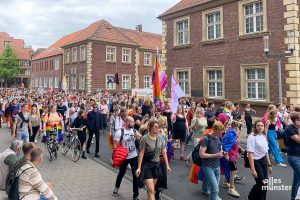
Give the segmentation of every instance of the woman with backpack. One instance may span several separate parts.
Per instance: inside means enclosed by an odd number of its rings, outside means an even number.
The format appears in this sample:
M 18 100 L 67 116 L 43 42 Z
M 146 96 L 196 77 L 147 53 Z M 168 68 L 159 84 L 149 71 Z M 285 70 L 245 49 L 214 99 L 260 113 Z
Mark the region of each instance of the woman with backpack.
M 30 135 L 29 141 L 32 142 L 36 142 L 36 138 L 37 134 L 40 130 L 40 124 L 41 120 L 40 118 L 40 114 L 38 110 L 36 105 L 34 103 L 31 107 L 31 113 L 29 118 L 31 122 L 32 128 L 32 133 Z
M 259 120 L 254 123 L 254 135 L 250 134 L 247 139 L 247 146 L 248 156 L 250 167 L 251 173 L 255 180 L 256 184 L 252 188 L 248 196 L 248 200 L 266 200 L 267 190 L 263 190 L 263 186 L 267 186 L 266 179 L 268 179 L 268 172 L 272 174 L 272 166 L 270 161 L 268 152 L 269 148 L 267 139 L 265 135 L 265 127 L 262 121 Z

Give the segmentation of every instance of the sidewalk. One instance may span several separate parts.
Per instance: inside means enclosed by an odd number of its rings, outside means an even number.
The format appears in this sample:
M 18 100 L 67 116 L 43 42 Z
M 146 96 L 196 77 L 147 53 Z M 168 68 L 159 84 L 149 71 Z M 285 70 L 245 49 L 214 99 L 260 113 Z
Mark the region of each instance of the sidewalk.
M 58 158 L 51 162 L 49 160 L 49 156 L 44 145 L 39 143 L 38 146 L 42 147 L 45 151 L 43 164 L 39 168 L 39 169 L 45 182 L 49 182 L 53 183 L 55 188 L 53 190 L 59 200 L 100 200 L 98 199 L 105 200 L 127 200 L 132 199 L 132 183 L 124 177 L 119 192 L 120 196 L 116 197 L 112 197 L 112 193 L 117 175 L 115 172 L 90 159 L 85 160 L 81 159 L 76 163 L 72 161 L 68 153 L 66 157 L 60 154 Z M 4 127 L 0 129 L 0 148 L 1 152 L 5 149 L 9 147 L 11 141 L 9 129 L 4 124 Z M 147 199 L 145 190 L 140 190 L 140 199 Z M 0 191 L 0 199 L 2 200 L 7 199 L 4 191 Z

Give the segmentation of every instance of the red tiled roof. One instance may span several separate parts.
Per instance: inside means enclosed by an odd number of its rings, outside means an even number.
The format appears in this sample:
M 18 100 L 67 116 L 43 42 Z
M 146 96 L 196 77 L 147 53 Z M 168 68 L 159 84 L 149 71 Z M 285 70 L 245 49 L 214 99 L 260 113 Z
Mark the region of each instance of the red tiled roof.
M 65 45 L 71 41 L 77 36 L 80 34 L 80 31 L 78 31 L 76 32 L 63 37 L 50 46 L 46 49 L 40 53 L 36 55 L 32 58 L 32 60 L 36 60 L 44 58 L 53 56 L 58 55 L 63 53 L 63 50 L 60 48 L 64 45 Z
M 17 57 L 21 60 L 29 60 L 31 59 L 31 55 L 33 51 L 34 50 L 30 47 L 28 48 L 24 47 L 24 40 L 20 39 L 16 39 L 10 36 L 9 35 L 8 33 L 4 32 L 0 32 L 0 53 L 3 52 L 4 48 L 4 41 L 11 41 L 12 43 L 12 47 L 16 53 Z
M 156 50 L 157 46 L 161 51 L 162 43 L 162 38 L 160 34 L 151 33 L 147 32 L 140 32 L 136 30 L 121 28 L 118 27 L 116 28 L 122 32 L 133 41 L 138 44 L 141 48 L 146 49 Z
M 160 18 L 173 13 L 181 10 L 189 8 L 194 6 L 203 4 L 209 1 L 210 0 L 183 0 L 181 1 L 177 4 L 166 11 L 160 15 L 159 14 L 159 18 Z

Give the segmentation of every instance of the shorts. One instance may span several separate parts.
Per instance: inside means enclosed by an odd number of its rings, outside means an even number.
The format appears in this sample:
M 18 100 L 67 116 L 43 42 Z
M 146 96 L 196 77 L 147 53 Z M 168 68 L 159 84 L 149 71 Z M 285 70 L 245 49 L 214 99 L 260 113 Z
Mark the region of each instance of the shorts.
M 237 169 L 237 162 L 235 161 L 228 161 L 229 170 L 232 171 L 236 171 Z
M 161 170 L 160 165 L 159 163 L 149 162 L 145 162 L 144 164 L 143 171 L 144 175 L 143 177 L 144 181 L 146 179 L 157 179 L 159 178 L 161 174 Z

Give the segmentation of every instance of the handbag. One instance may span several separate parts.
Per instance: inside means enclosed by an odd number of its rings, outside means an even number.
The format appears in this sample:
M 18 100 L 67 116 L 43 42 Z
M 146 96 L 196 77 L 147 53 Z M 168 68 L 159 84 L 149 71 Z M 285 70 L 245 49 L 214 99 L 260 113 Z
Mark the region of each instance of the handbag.
M 112 167 L 117 168 L 119 168 L 121 166 L 128 156 L 128 152 L 129 153 L 127 149 L 123 147 L 122 142 L 124 134 L 124 130 L 122 127 L 121 132 L 121 136 L 119 144 L 113 151 L 112 156 Z
M 144 154 L 143 160 L 145 161 L 149 161 L 153 160 L 153 159 L 155 156 L 156 151 L 157 147 L 157 145 L 158 137 L 157 137 L 155 145 L 155 147 L 154 151 L 149 152 L 145 153 Z

